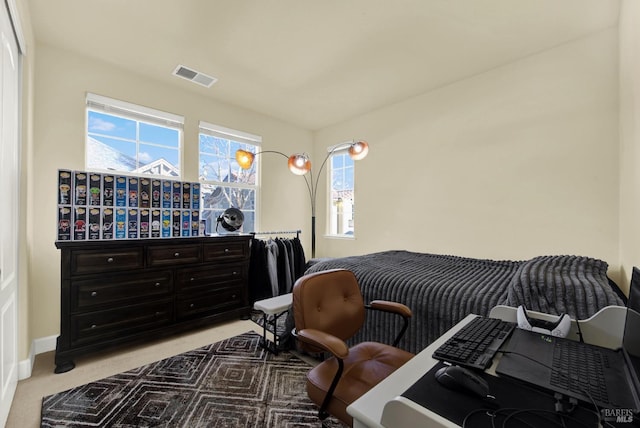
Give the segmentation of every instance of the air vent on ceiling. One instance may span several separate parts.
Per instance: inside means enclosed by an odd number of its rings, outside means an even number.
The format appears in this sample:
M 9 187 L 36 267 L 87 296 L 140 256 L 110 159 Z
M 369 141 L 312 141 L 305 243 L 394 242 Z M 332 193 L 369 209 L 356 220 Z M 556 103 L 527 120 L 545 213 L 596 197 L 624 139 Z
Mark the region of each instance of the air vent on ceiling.
M 173 75 L 180 77 L 198 84 L 207 87 L 211 87 L 217 80 L 216 78 L 212 77 L 200 72 L 198 72 L 182 65 L 178 65 L 174 71 L 173 70 Z

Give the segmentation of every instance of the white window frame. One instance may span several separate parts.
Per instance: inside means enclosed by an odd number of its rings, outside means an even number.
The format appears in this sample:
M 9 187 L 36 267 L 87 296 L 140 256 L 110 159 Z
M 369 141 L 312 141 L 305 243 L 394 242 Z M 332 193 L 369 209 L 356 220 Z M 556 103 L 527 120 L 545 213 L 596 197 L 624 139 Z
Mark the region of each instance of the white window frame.
M 200 139 L 200 134 L 208 135 L 241 143 L 253 145 L 258 147 L 257 152 L 261 151 L 262 137 L 258 135 L 214 124 L 204 121 L 199 121 L 198 143 Z M 242 189 L 249 189 L 254 191 L 255 198 L 254 205 L 254 227 L 255 231 L 259 230 L 260 198 L 260 165 L 257 156 L 254 161 L 255 173 L 255 184 L 224 182 L 213 180 L 205 180 L 204 177 L 199 176 L 200 183 L 218 186 L 231 187 Z M 200 151 L 198 148 L 198 173 L 200 176 Z M 215 232 L 215 225 L 212 225 L 211 230 Z M 204 204 L 201 202 L 201 210 L 204 210 Z
M 355 239 L 355 215 L 353 215 L 353 233 L 349 235 L 345 233 L 340 234 L 333 232 L 333 216 L 338 214 L 333 212 L 333 200 L 332 196 L 333 186 L 333 174 L 334 170 L 333 163 L 333 157 L 336 155 L 344 155 L 349 159 L 348 149 L 351 142 L 347 142 L 328 148 L 329 155 L 327 170 L 327 204 L 326 213 L 327 217 L 326 226 L 326 237 L 340 239 Z M 353 163 L 353 191 L 352 189 L 353 196 L 352 200 L 354 201 L 353 205 L 355 205 L 355 160 Z
M 162 111 L 91 93 L 87 93 L 86 97 L 85 120 L 85 166 L 92 171 L 100 172 L 115 173 L 123 175 L 137 175 L 142 174 L 135 171 L 124 171 L 93 167 L 89 168 L 89 152 L 88 148 L 89 140 L 89 127 L 88 118 L 90 110 L 131 120 L 169 128 L 177 130 L 179 134 L 178 147 L 176 150 L 178 155 L 178 167 L 177 176 L 173 176 L 145 173 L 145 176 L 161 178 L 166 178 L 168 177 L 179 180 L 184 176 L 183 161 L 184 117 L 179 115 Z M 139 147 L 141 142 L 139 136 L 140 135 L 136 135 L 136 158 L 140 153 Z M 145 142 L 141 143 L 153 146 L 153 143 Z M 106 137 L 113 138 L 111 135 Z

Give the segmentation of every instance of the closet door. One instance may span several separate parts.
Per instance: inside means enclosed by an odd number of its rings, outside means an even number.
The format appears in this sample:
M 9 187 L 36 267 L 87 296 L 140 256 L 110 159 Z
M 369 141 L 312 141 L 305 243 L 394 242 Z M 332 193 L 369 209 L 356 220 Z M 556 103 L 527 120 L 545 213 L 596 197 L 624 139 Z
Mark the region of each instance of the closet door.
M 17 384 L 18 372 L 17 352 L 18 260 L 18 233 L 19 177 L 19 68 L 18 64 L 19 58 L 17 45 L 5 1 L 0 6 L 0 39 L 2 51 L 0 55 L 0 225 L 0 426 L 4 426 Z

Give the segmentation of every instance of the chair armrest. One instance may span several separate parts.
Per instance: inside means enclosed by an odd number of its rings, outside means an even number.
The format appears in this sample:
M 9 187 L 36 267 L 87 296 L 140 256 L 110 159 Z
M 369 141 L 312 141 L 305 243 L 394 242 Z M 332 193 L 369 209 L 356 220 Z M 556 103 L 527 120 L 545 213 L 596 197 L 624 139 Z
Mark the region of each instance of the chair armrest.
M 412 313 L 411 309 L 407 306 L 401 303 L 382 300 L 374 300 L 370 302 L 370 306 L 372 309 L 379 310 L 387 312 L 395 313 L 404 317 L 408 318 L 412 317 Z
M 315 346 L 328 352 L 335 356 L 336 358 L 343 359 L 347 357 L 349 353 L 348 347 L 344 341 L 334 336 L 315 329 L 304 329 L 297 331 L 296 335 L 297 339 L 313 346 Z
M 412 312 L 409 307 L 401 303 L 382 300 L 372 300 L 369 305 L 364 305 L 368 309 L 377 310 L 401 316 L 403 320 L 403 326 L 393 342 L 392 346 L 397 347 L 401 339 L 404 335 L 409 325 L 409 320 L 412 316 Z

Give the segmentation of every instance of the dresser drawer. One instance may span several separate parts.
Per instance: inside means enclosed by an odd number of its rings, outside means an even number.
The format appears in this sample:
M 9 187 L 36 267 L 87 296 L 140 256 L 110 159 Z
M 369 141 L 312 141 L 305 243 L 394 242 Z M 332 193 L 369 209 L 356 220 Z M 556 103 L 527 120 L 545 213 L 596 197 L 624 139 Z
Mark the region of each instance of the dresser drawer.
M 178 269 L 176 275 L 176 281 L 177 291 L 182 294 L 189 293 L 189 294 L 202 293 L 213 291 L 217 289 L 226 288 L 233 284 L 240 282 L 243 278 L 243 267 L 240 263 L 239 264 L 225 265 L 210 267 L 208 266 L 193 268 Z
M 216 237 L 189 237 L 114 240 L 57 241 L 56 246 L 60 251 L 60 334 L 56 339 L 55 373 L 70 371 L 75 365 L 73 360 L 81 354 L 103 351 L 123 343 L 150 340 L 167 335 L 179 333 L 208 324 L 248 316 L 251 310 L 248 285 L 249 251 L 250 236 L 242 234 Z
M 201 261 L 201 245 L 181 245 L 179 246 L 149 246 L 148 251 L 147 258 L 149 266 L 168 266 L 179 265 L 187 263 L 197 263 Z
M 226 242 L 204 243 L 204 261 L 213 261 L 235 259 L 243 259 L 248 256 L 249 248 L 247 241 L 241 242 Z
M 243 291 L 241 286 L 236 286 L 217 290 L 213 293 L 192 298 L 179 299 L 177 303 L 177 317 L 180 319 L 190 318 L 204 315 L 217 313 L 234 308 L 243 306 Z
M 111 305 L 132 300 L 153 299 L 172 293 L 173 288 L 171 271 L 161 271 L 157 272 L 144 272 L 133 274 L 122 274 L 71 281 L 71 311 L 84 311 L 102 305 Z
M 103 341 L 109 338 L 120 338 L 171 323 L 173 319 L 173 302 L 169 300 L 163 300 L 144 304 L 131 305 L 111 310 L 98 311 L 71 316 L 72 342 L 76 344 L 83 342 Z
M 143 268 L 144 264 L 143 247 L 132 247 L 130 248 L 122 248 L 110 250 L 73 250 L 70 255 L 71 263 L 71 275 L 91 273 L 112 272 L 133 269 Z

